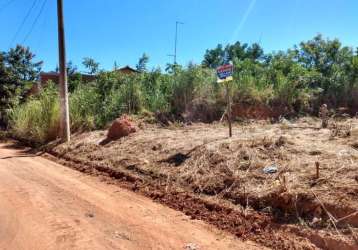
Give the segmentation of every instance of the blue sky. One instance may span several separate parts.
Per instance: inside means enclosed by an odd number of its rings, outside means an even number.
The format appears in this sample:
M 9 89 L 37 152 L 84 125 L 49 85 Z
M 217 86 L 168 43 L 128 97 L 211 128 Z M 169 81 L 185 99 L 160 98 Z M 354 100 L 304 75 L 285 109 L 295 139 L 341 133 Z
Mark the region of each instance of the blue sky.
M 120 66 L 129 65 L 134 66 L 143 52 L 150 56 L 150 67 L 163 66 L 172 60 L 167 54 L 173 54 L 175 26 L 176 20 L 184 22 L 179 28 L 178 62 L 185 65 L 190 61 L 200 63 L 207 48 L 214 48 L 219 42 L 224 44 L 238 40 L 249 43 L 260 42 L 266 52 L 285 50 L 302 41 L 310 39 L 318 33 L 330 38 L 339 38 L 345 45 L 357 47 L 358 1 L 354 0 L 71 0 L 64 0 L 67 50 L 67 58 L 80 67 L 82 58 L 88 56 L 98 61 L 103 69 L 112 69 L 115 60 Z M 29 11 L 35 0 L 0 0 L 0 21 L 1 25 L 0 50 L 4 51 L 22 41 L 34 51 L 38 59 L 44 61 L 44 70 L 53 70 L 57 64 L 57 35 L 56 0 L 36 0 L 34 7 Z M 32 30 L 31 29 L 44 1 L 46 1 L 44 9 Z M 17 32 L 28 12 L 29 14 L 21 30 Z

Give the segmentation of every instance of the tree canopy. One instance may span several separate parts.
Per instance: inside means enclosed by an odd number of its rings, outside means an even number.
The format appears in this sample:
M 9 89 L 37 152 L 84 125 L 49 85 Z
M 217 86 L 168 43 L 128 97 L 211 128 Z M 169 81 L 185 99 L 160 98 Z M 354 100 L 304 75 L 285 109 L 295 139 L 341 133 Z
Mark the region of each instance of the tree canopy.
M 34 61 L 35 55 L 31 52 L 29 48 L 18 45 L 14 48 L 12 48 L 7 52 L 0 52 L 0 125 L 4 125 L 6 118 L 6 111 L 13 103 L 20 102 L 23 100 L 27 93 L 35 83 L 38 78 L 40 70 L 42 65 L 42 61 Z
M 87 73 L 91 75 L 95 75 L 94 74 L 98 73 L 99 69 L 99 66 L 100 64 L 94 60 L 95 59 L 89 57 L 85 57 L 84 59 L 83 57 L 83 61 L 82 63 L 87 70 L 88 70 Z
M 148 71 L 147 66 L 149 58 L 145 53 L 140 57 L 136 66 L 137 70 L 146 74 L 119 74 L 111 71 L 99 73 L 97 78 L 90 83 L 84 84 L 79 74 L 74 74 L 78 70 L 70 61 L 67 65 L 70 82 L 69 86 L 71 94 L 76 93 L 78 88 L 88 88 L 99 96 L 99 107 L 106 103 L 106 107 L 112 106 L 113 110 L 100 122 L 103 124 L 124 110 L 131 112 L 148 109 L 152 111 L 164 108 L 167 112 L 171 112 L 177 116 L 183 113 L 198 100 L 218 106 L 218 110 L 224 109 L 220 85 L 215 84 L 215 68 L 229 60 L 235 67 L 232 85 L 233 100 L 236 104 L 255 105 L 259 104 L 282 110 L 284 114 L 317 113 L 320 105 L 324 103 L 333 109 L 341 107 L 347 107 L 352 115 L 358 112 L 358 48 L 346 47 L 337 39 L 328 39 L 318 35 L 309 40 L 304 41 L 289 49 L 270 53 L 265 53 L 262 47 L 256 43 L 251 44 L 239 42 L 225 45 L 219 44 L 214 48 L 207 50 L 200 65 L 190 63 L 186 66 L 175 64 L 168 64 L 163 74 L 160 70 Z M 0 89 L 1 113 L 4 118 L 4 110 L 15 102 L 21 102 L 27 90 L 36 79 L 42 63 L 34 61 L 34 55 L 26 48 L 19 46 L 9 51 L 0 53 Z M 83 62 L 90 74 L 95 74 L 98 70 L 98 63 L 88 57 Z M 107 113 L 101 106 L 101 113 Z
M 147 71 L 147 65 L 149 61 L 149 56 L 147 54 L 143 53 L 144 54 L 140 57 L 136 66 L 136 68 L 139 72 L 143 72 Z

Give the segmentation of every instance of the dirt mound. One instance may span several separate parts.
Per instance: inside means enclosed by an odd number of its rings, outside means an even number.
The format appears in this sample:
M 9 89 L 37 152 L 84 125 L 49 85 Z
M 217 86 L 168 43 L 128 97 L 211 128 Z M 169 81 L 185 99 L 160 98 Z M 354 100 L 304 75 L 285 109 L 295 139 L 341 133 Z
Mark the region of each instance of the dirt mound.
M 108 129 L 107 139 L 112 140 L 117 140 L 123 137 L 127 136 L 132 133 L 136 133 L 136 129 L 130 120 L 125 116 L 122 117 L 117 119 L 112 123 L 112 124 L 109 130 Z

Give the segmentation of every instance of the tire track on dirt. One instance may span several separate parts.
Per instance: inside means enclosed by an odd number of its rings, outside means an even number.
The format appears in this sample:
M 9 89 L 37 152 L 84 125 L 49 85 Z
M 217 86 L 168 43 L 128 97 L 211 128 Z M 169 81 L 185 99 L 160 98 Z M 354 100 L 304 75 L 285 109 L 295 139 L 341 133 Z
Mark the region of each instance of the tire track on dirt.
M 210 226 L 198 221 L 193 221 L 180 213 L 153 202 L 149 199 L 112 185 L 101 182 L 96 178 L 85 175 L 42 158 L 31 155 L 24 158 L 22 150 L 14 150 L 0 143 L 0 199 L 0 249 L 15 250 L 30 249 L 45 250 L 59 249 L 182 249 L 190 243 L 199 249 L 264 249 L 253 242 L 243 242 Z

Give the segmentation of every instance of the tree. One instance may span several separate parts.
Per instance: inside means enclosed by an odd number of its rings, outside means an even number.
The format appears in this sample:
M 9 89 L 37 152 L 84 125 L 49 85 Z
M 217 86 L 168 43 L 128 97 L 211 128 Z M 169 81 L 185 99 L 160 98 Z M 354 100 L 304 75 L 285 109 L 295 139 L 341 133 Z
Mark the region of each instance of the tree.
M 114 61 L 114 66 L 113 67 L 115 71 L 119 68 L 117 62 L 118 61 Z
M 43 61 L 34 62 L 35 54 L 32 53 L 28 47 L 18 45 L 14 48 L 12 48 L 7 52 L 0 52 L 0 125 L 6 125 L 6 110 L 12 107 L 14 103 L 22 102 L 28 92 L 35 83 L 38 78 Z
M 184 68 L 180 65 L 171 63 L 167 63 L 165 69 L 166 72 L 170 74 L 175 74 L 181 71 Z
M 224 63 L 225 59 L 235 62 L 243 61 L 247 59 L 254 61 L 258 61 L 263 58 L 264 54 L 263 50 L 259 44 L 255 43 L 250 46 L 245 43 L 241 44 L 239 41 L 234 44 L 228 44 L 225 48 L 219 43 L 215 49 L 207 50 L 204 56 L 204 59 L 202 63 L 203 66 L 211 68 L 216 68 Z M 228 58 L 225 58 L 226 54 Z
M 28 47 L 25 47 L 18 45 L 14 48 L 11 48 L 9 52 L 4 54 L 6 66 L 13 76 L 16 77 L 18 81 L 32 81 L 36 80 L 41 69 L 43 63 L 42 61 L 38 62 L 33 62 L 34 57 L 35 59 L 35 54 L 32 53 Z
M 78 69 L 76 65 L 74 65 L 72 61 L 68 61 L 70 62 L 67 62 L 66 67 L 66 69 L 68 77 L 70 77 L 75 74 L 76 74 Z M 55 70 L 55 72 L 59 73 L 59 67 L 57 66 Z
M 314 81 L 313 87 L 318 87 L 322 89 L 321 101 L 333 106 L 342 105 L 349 105 L 348 100 L 351 94 L 352 83 L 354 83 L 354 71 L 352 63 L 354 59 L 354 52 L 353 48 L 342 46 L 341 42 L 337 39 L 332 40 L 323 38 L 323 36 L 319 34 L 312 39 L 305 42 L 301 42 L 299 47 L 296 49 L 297 61 L 304 65 L 309 70 L 318 72 L 319 76 Z
M 216 68 L 221 65 L 222 65 L 224 59 L 225 51 L 223 48 L 224 47 L 220 44 L 219 43 L 215 49 L 207 50 L 204 56 L 204 59 L 202 63 L 203 66 L 211 68 Z
M 246 53 L 246 58 L 248 58 L 252 60 L 258 60 L 262 58 L 264 54 L 264 52 L 260 45 L 256 43 L 254 43 L 249 47 L 247 48 Z
M 94 60 L 95 59 L 89 57 L 85 57 L 84 59 L 83 57 L 83 61 L 82 63 L 88 71 L 87 73 L 91 75 L 93 75 L 97 73 L 98 73 L 99 69 L 99 66 L 100 64 Z
M 247 56 L 247 52 L 246 52 L 248 45 L 247 43 L 241 44 L 239 41 L 232 45 L 227 45 L 227 47 L 225 49 L 227 52 L 231 61 L 244 60 Z
M 136 64 L 136 69 L 140 72 L 146 72 L 147 70 L 147 65 L 149 61 L 149 56 L 144 53 L 143 54 L 140 58 L 139 58 L 137 66 Z

